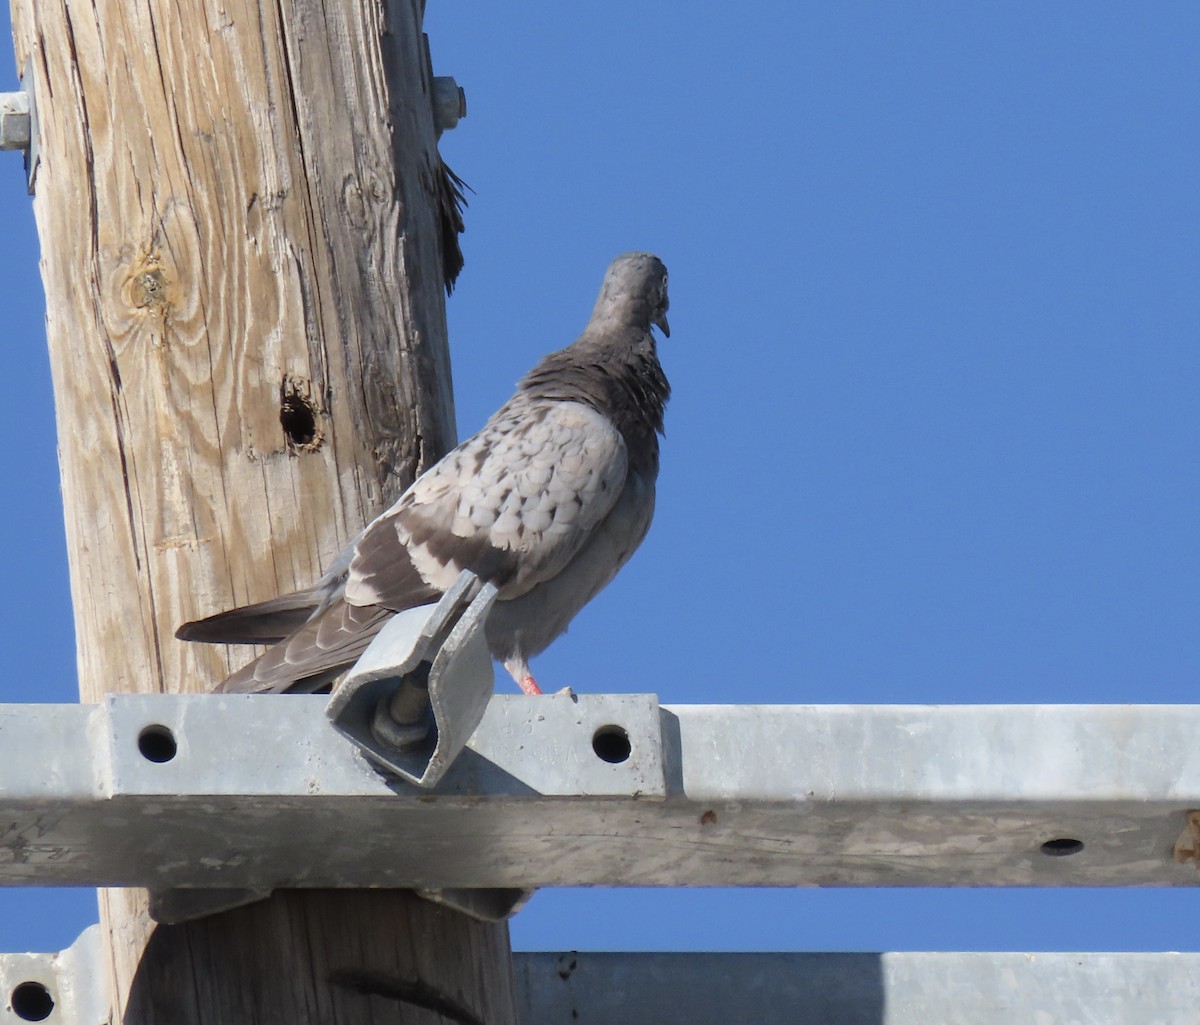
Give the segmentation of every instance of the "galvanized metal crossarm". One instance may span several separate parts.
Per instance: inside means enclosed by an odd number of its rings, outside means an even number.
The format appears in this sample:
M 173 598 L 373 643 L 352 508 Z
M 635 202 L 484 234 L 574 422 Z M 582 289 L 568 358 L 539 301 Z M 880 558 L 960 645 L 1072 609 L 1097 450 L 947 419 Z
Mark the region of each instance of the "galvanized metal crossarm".
M 494 697 L 467 748 L 436 787 L 424 790 L 381 774 L 325 721 L 321 696 L 113 696 L 102 706 L 18 705 L 0 707 L 0 883 L 7 885 L 97 885 L 268 890 L 279 887 L 532 888 L 561 885 L 744 886 L 867 885 L 1196 885 L 1195 865 L 1175 862 L 1176 841 L 1192 842 L 1188 813 L 1200 808 L 1200 708 L 1189 706 L 659 706 L 653 695 Z

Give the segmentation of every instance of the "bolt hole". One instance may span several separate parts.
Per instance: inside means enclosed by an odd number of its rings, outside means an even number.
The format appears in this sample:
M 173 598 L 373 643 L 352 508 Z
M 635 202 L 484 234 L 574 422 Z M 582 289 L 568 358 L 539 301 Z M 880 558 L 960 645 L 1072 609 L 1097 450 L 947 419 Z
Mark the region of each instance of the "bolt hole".
M 171 761 L 177 755 L 177 742 L 171 730 L 164 726 L 155 724 L 145 727 L 138 736 L 138 748 L 143 757 L 154 763 L 163 763 Z
M 1084 850 L 1084 843 L 1078 839 L 1065 837 L 1049 840 L 1042 844 L 1040 849 L 1043 854 L 1054 857 L 1062 857 L 1072 855 Z
M 618 764 L 627 760 L 631 753 L 631 745 L 627 732 L 620 726 L 611 724 L 600 727 L 594 734 L 592 743 L 595 754 L 604 761 L 613 764 Z
M 11 992 L 10 1001 L 13 1012 L 23 1021 L 43 1021 L 54 1011 L 55 1003 L 49 990 L 40 983 L 30 981 L 18 984 Z

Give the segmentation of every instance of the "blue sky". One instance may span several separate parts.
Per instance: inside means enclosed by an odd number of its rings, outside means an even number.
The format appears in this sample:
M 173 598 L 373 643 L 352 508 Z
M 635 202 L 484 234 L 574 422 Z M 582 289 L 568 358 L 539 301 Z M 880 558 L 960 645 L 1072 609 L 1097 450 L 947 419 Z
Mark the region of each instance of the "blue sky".
M 535 667 L 543 685 L 589 691 L 657 692 L 663 702 L 863 703 L 1192 702 L 1200 676 L 1197 437 L 1200 301 L 1199 7 L 1193 3 L 980 2 L 671 4 L 659 0 L 471 5 L 432 0 L 426 14 L 435 68 L 466 86 L 470 116 L 443 139 L 443 155 L 472 187 L 464 274 L 449 307 L 460 433 L 475 431 L 537 357 L 570 341 L 583 325 L 608 259 L 631 247 L 657 251 L 671 270 L 672 336 L 660 349 L 672 385 L 657 519 L 643 550 Z M 1195 891 L 717 891 L 543 891 L 512 924 L 519 949 L 1195 949 Z M 7 291 L 8 444 L 0 449 L 0 474 L 11 490 L 0 511 L 11 583 L 0 627 L 9 663 L 0 700 L 72 700 L 74 657 L 36 237 L 17 154 L 0 155 L 0 263 Z M 96 917 L 90 891 L 0 891 L 0 950 L 55 949 Z M 2 56 L 0 88 L 16 88 L 10 56 Z

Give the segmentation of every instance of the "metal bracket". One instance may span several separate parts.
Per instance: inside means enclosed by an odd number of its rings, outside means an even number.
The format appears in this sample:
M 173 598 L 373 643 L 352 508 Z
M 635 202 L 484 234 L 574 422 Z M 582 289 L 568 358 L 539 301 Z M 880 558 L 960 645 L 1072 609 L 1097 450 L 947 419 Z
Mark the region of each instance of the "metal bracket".
M 269 889 L 214 888 L 208 889 L 175 888 L 161 891 L 151 891 L 149 911 L 152 919 L 162 924 L 177 924 L 209 916 L 267 899 L 273 891 Z
M 325 712 L 335 729 L 360 748 L 372 762 L 412 783 L 426 788 L 435 786 L 462 751 L 481 720 L 494 690 L 492 662 L 484 631 L 485 620 L 498 591 L 492 584 L 482 585 L 474 574 L 464 570 L 438 603 L 401 612 L 386 624 L 331 696 Z
M 16 92 L 0 93 L 0 150 L 24 150 L 28 193 L 33 195 L 36 171 L 39 163 L 38 144 L 38 124 L 36 100 L 33 85 L 32 60 L 26 62 L 21 81 L 21 89 Z
M 419 896 L 431 902 L 444 905 L 482 922 L 498 922 L 513 916 L 524 907 L 537 890 L 511 888 L 481 888 L 477 889 L 452 888 L 448 889 L 420 889 L 413 891 Z

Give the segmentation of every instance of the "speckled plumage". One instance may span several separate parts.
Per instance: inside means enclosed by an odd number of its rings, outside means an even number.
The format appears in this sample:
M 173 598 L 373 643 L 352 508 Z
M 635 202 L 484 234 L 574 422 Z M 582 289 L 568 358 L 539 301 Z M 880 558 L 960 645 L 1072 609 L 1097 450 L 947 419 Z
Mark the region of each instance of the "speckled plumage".
M 658 258 L 644 253 L 627 253 L 611 263 L 587 329 L 571 346 L 547 356 L 519 383 L 516 393 L 483 427 L 419 477 L 398 501 L 364 530 L 311 589 L 183 625 L 176 634 L 183 639 L 221 643 L 269 643 L 275 645 L 254 662 L 226 679 L 218 689 L 229 691 L 314 690 L 326 685 L 355 662 L 391 614 L 436 600 L 464 568 L 497 585 L 498 596 L 486 626 L 489 647 L 523 689 L 537 693 L 527 663 L 564 631 L 575 614 L 610 581 L 645 537 L 652 517 L 664 410 L 670 389 L 657 357 L 653 323 L 667 333 L 667 273 Z

